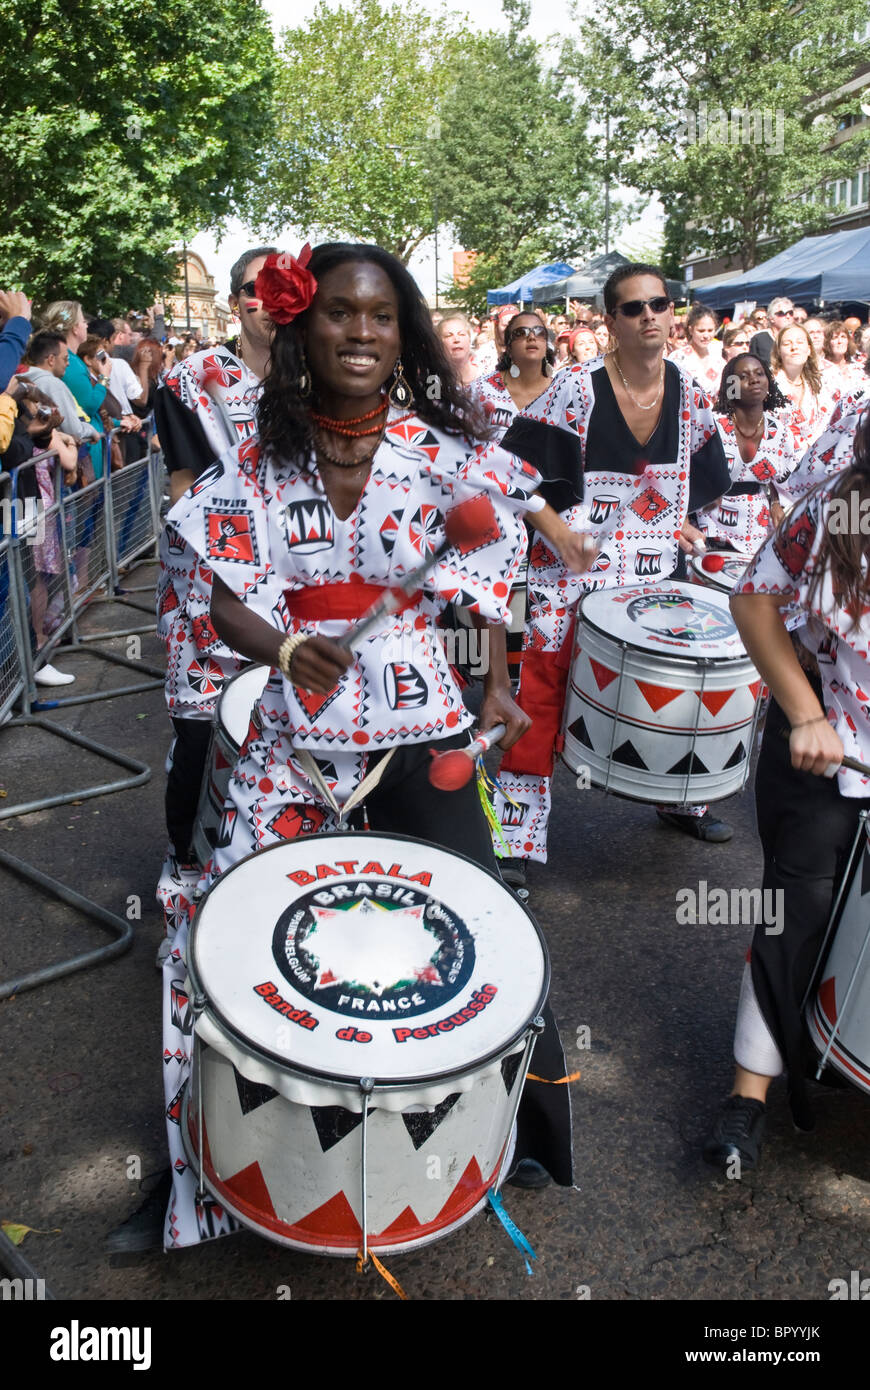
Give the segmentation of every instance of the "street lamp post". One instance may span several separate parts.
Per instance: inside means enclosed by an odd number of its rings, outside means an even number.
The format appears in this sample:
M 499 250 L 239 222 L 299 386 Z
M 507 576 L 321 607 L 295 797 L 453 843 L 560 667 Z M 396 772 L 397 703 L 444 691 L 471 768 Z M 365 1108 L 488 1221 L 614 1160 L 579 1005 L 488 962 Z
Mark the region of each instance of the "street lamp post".
M 605 203 L 604 248 L 605 254 L 609 254 L 610 225 L 610 117 L 608 112 L 605 118 L 605 187 L 604 191 Z
M 191 326 L 190 319 L 190 303 L 187 252 L 186 240 L 183 244 L 184 277 L 185 293 L 186 319 L 186 329 L 189 333 Z

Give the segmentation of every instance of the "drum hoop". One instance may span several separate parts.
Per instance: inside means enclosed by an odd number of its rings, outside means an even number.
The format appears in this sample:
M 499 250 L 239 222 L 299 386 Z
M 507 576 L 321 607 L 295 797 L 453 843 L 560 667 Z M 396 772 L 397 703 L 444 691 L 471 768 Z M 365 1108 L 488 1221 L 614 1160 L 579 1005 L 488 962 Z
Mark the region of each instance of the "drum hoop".
M 501 1057 L 509 1055 L 514 1045 L 526 1036 L 532 1021 L 540 1015 L 549 993 L 551 973 L 549 952 L 542 931 L 526 905 L 512 895 L 500 877 L 463 853 L 406 835 L 388 832 L 338 832 L 327 835 L 303 835 L 245 856 L 212 883 L 199 901 L 189 934 L 186 965 L 193 989 L 194 1018 L 206 1011 L 214 1023 L 248 1054 L 274 1062 L 286 1073 L 331 1084 L 338 1088 L 359 1087 L 359 1075 L 324 1072 L 311 1067 L 300 1070 L 298 1066 L 288 1065 L 286 1058 L 263 1047 L 256 1046 L 229 1021 L 206 993 L 196 967 L 195 950 L 200 914 L 207 900 L 222 881 L 240 865 L 300 841 L 332 842 L 351 838 L 357 841 L 371 834 L 382 840 L 419 845 L 426 844 L 455 858 L 464 860 L 492 879 L 511 897 L 533 928 L 542 951 L 543 977 L 540 993 L 527 1021 L 506 1040 L 475 1060 L 473 1065 L 461 1064 L 436 1073 L 391 1080 L 374 1079 L 374 1090 L 380 1092 L 398 1091 L 431 1085 L 436 1081 L 476 1073 Z
M 865 851 L 870 851 L 870 812 L 861 812 L 850 846 L 844 872 L 838 884 L 831 910 L 826 923 L 822 940 L 809 981 L 801 1003 L 800 1012 L 802 1016 L 814 1006 L 817 990 L 836 940 L 837 934 L 856 878 L 861 868 Z M 834 1034 L 838 1031 L 835 1025 Z
M 744 648 L 742 655 L 724 656 L 717 657 L 708 655 L 693 657 L 686 654 L 672 654 L 665 650 L 641 645 L 616 636 L 604 628 L 583 612 L 587 600 L 597 597 L 603 590 L 583 595 L 578 612 L 577 637 L 578 642 L 581 629 L 581 621 L 592 631 L 608 639 L 610 643 L 627 651 L 638 652 L 659 657 L 671 664 L 681 664 L 690 669 L 694 669 L 706 665 L 723 665 L 739 661 L 750 661 Z M 712 592 L 724 592 L 713 587 L 709 586 Z M 704 587 L 687 585 L 686 587 Z
M 214 726 L 220 729 L 228 742 L 235 744 L 230 738 L 226 721 L 223 714 L 226 707 L 224 703 L 234 683 L 257 668 L 266 668 L 266 662 L 249 662 L 224 683 L 215 708 Z M 263 688 L 264 692 L 270 678 L 271 670 L 268 671 Z M 258 702 L 260 696 L 258 695 L 252 704 L 251 711 Z

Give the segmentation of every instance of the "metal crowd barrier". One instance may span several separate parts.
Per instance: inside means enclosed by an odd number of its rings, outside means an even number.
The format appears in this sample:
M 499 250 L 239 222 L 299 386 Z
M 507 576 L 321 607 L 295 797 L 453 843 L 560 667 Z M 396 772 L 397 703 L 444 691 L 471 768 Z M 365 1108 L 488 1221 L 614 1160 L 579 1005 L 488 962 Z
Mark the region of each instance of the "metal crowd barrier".
M 138 786 L 150 779 L 151 769 L 143 763 L 34 713 L 39 710 L 138 693 L 163 684 L 161 670 L 85 643 L 77 624 L 84 610 L 106 588 L 108 601 L 113 601 L 119 570 L 156 550 L 165 472 L 162 458 L 157 450 L 111 477 L 108 467 L 109 445 L 104 441 L 104 476 L 71 489 L 65 482 L 58 455 L 47 451 L 0 478 L 0 507 L 3 523 L 0 539 L 0 730 L 24 727 L 48 733 L 126 771 L 124 776 L 67 792 L 1 807 L 0 821 Z M 0 849 L 0 864 L 83 914 L 113 934 L 110 943 L 0 983 L 0 999 L 120 955 L 133 943 L 133 925 L 24 861 Z M 51 660 L 64 638 L 63 659 L 82 651 L 151 677 L 137 683 L 89 694 L 40 700 L 34 675 Z M 119 633 L 99 633 L 96 640 L 129 635 L 129 628 Z M 154 631 L 155 622 L 138 631 Z
M 127 489 L 129 506 L 124 510 L 124 491 L 115 503 L 108 463 L 110 441 L 104 440 L 104 475 L 71 489 L 65 484 L 57 455 L 45 454 L 28 461 L 12 472 L 13 547 L 17 555 L 18 603 L 24 633 L 30 634 L 21 651 L 25 679 L 24 714 L 148 691 L 163 682 L 161 669 L 95 645 L 115 637 L 155 631 L 155 619 L 144 625 L 94 633 L 81 633 L 78 620 L 89 605 L 102 600 L 116 602 L 114 577 L 117 573 L 116 524 L 123 534 L 135 537 L 135 551 L 157 547 L 146 480 L 144 489 L 147 505 L 143 507 L 135 483 Z M 63 641 L 65 659 L 84 650 L 104 661 L 127 668 L 148 679 L 108 690 L 43 697 L 34 677 L 41 666 L 51 662 Z M 35 491 L 35 478 L 42 476 L 42 504 L 35 519 L 26 495 Z M 140 477 L 155 464 L 150 454 L 141 467 L 132 464 Z M 43 609 L 48 617 L 42 633 L 35 630 L 41 625 Z M 35 638 L 42 635 L 46 638 L 36 649 Z

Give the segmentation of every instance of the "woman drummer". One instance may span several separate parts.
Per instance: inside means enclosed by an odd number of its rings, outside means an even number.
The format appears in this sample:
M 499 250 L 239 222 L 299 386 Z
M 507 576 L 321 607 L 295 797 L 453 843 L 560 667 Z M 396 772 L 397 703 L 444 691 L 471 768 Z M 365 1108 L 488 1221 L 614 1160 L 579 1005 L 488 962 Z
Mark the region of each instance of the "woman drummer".
M 173 510 L 172 523 L 214 574 L 210 612 L 202 615 L 235 650 L 272 670 L 231 781 L 219 842 L 202 886 L 250 853 L 299 835 L 335 830 L 351 797 L 365 805 L 370 829 L 412 835 L 469 856 L 496 873 L 490 837 L 473 782 L 458 792 L 439 792 L 428 779 L 432 751 L 464 745 L 471 720 L 438 641 L 435 619 L 457 591 L 483 620 L 505 623 L 508 593 L 523 553 L 522 513 L 535 505 L 536 472 L 491 442 L 482 414 L 460 390 L 416 285 L 400 262 L 377 247 L 329 243 L 295 257 L 271 255 L 257 278 L 257 293 L 276 325 L 270 364 L 258 410 L 258 435 L 225 454 Z M 529 1083 L 520 1116 L 517 1153 L 523 1185 L 570 1184 L 570 1113 L 564 1087 Z M 451 512 L 472 500 L 477 528 L 433 568 L 403 609 L 351 650 L 342 640 L 352 623 L 442 541 Z M 216 1233 L 195 1208 L 192 1174 L 178 1170 L 184 1157 L 171 1113 L 188 1070 L 185 1055 L 166 1085 L 175 1186 L 166 1231 L 167 1246 L 185 1245 Z M 509 745 L 528 723 L 510 697 L 502 627 L 493 638 L 480 725 L 506 724 Z M 272 625 L 243 605 L 238 596 L 273 575 L 283 582 Z M 552 1019 L 535 1051 L 535 1074 L 559 1080 L 565 1063 Z M 187 936 L 182 924 L 163 972 L 166 983 L 176 976 Z M 170 1057 L 189 1048 L 180 1030 L 164 1043 Z
M 841 766 L 844 753 L 870 765 L 870 662 L 868 650 L 870 536 L 841 528 L 843 514 L 861 516 L 864 500 L 870 497 L 870 416 L 866 411 L 856 431 L 853 464 L 809 494 L 763 545 L 731 600 L 733 614 L 749 655 L 772 693 L 756 778 L 757 817 L 764 856 L 765 901 L 778 904 L 775 924 L 757 925 L 741 989 L 734 1044 L 737 1067 L 733 1088 L 704 1147 L 704 1158 L 734 1175 L 757 1164 L 763 1131 L 769 1081 L 786 1070 L 792 1114 L 799 1129 L 812 1129 L 813 1119 L 804 1083 L 812 1048 L 804 1027 L 801 1005 L 812 975 L 834 896 L 863 810 L 870 809 L 870 779 Z M 800 652 L 793 646 L 780 613 L 789 604 L 807 615 Z
M 788 423 L 787 402 L 763 360 L 751 354 L 742 354 L 729 361 L 722 373 L 715 414 L 731 477 L 731 487 L 725 496 L 697 513 L 700 529 L 718 545 L 751 556 L 783 516 L 777 485 L 784 485 L 797 463 L 793 435 Z

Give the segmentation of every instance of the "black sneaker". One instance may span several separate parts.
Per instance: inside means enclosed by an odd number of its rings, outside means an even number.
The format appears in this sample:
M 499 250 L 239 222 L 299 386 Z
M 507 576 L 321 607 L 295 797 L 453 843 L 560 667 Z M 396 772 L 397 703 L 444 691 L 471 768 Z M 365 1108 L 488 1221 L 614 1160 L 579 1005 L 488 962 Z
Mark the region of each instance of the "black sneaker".
M 525 888 L 527 884 L 527 860 L 523 858 L 510 858 L 506 857 L 498 861 L 499 872 L 504 883 L 513 888 Z
M 735 1158 L 739 1160 L 738 1177 L 741 1171 L 755 1168 L 758 1163 L 764 1131 L 766 1107 L 763 1102 L 743 1096 L 735 1095 L 728 1098 L 716 1119 L 710 1136 L 705 1143 L 703 1153 L 705 1161 L 724 1170 L 728 1169 Z
M 162 1249 L 165 1215 L 172 1188 L 172 1170 L 168 1169 L 152 1176 L 158 1179 L 153 1189 L 140 1206 L 120 1225 L 108 1234 L 103 1244 L 108 1254 L 130 1254 Z M 142 1186 L 150 1180 L 145 1177 Z
M 725 843 L 733 837 L 733 829 L 729 824 L 716 818 L 708 811 L 699 817 L 684 813 L 667 811 L 657 808 L 657 816 L 666 823 L 699 840 L 714 843 Z
M 531 1158 L 525 1158 L 518 1161 L 505 1181 L 510 1185 L 529 1190 L 539 1190 L 550 1185 L 552 1181 L 550 1174 L 540 1163 Z

